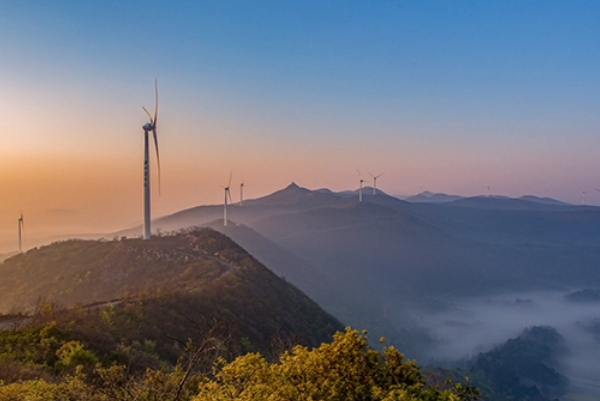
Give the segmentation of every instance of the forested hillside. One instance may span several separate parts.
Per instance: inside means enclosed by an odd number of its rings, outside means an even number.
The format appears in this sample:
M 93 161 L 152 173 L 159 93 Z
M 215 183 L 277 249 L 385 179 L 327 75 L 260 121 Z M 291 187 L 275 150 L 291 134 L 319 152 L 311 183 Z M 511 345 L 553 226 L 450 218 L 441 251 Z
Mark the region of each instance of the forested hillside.
M 569 380 L 562 372 L 563 358 L 569 352 L 564 338 L 554 329 L 550 327 L 532 327 L 525 330 L 517 337 L 509 340 L 489 351 L 480 353 L 464 364 L 463 369 L 427 369 L 431 374 L 443 378 L 449 377 L 461 378 L 467 376 L 471 379 L 472 384 L 479 388 L 482 399 L 490 401 L 519 400 L 542 401 L 552 400 L 564 395 L 569 391 Z
M 271 341 L 282 339 L 314 346 L 325 340 L 343 326 L 299 290 L 275 275 L 227 237 L 211 229 L 201 229 L 144 241 L 136 239 L 113 241 L 68 241 L 54 244 L 13 257 L 0 265 L 0 290 L 4 314 L 15 315 L 33 313 L 39 315 L 41 310 L 50 308 L 55 311 L 67 308 L 73 309 L 65 312 L 102 310 L 105 314 L 115 310 L 121 321 L 113 327 L 120 332 L 112 334 L 108 329 L 97 330 L 101 325 L 90 323 L 91 329 L 81 335 L 88 336 L 113 336 L 106 343 L 114 347 L 120 338 L 157 341 L 167 335 L 184 342 L 194 332 L 217 329 L 238 340 L 244 339 L 243 349 L 268 352 Z M 175 362 L 177 350 L 164 349 L 161 356 Z M 86 316 L 81 323 L 85 326 L 90 317 Z M 78 314 L 71 318 L 79 322 Z M 234 346 L 241 349 L 241 343 Z

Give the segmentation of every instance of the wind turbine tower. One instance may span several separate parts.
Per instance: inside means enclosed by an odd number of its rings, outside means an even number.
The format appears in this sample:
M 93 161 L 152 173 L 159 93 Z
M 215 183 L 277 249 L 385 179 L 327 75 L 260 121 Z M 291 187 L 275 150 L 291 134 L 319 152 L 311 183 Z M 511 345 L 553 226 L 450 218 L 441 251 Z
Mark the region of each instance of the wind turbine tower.
M 23 215 L 22 212 L 18 220 L 18 249 L 19 253 L 22 253 L 22 231 L 24 231 L 24 222 Z
M 224 187 L 224 226 L 227 226 L 227 212 L 228 198 L 230 202 L 231 200 L 230 188 L 232 177 L 232 172 L 230 172 L 230 177 L 227 186 L 222 186 L 223 189 Z
M 151 131 L 152 133 L 156 154 L 158 170 L 158 182 L 159 196 L 160 194 L 160 162 L 156 127 L 157 123 L 158 103 L 158 84 L 156 78 L 155 83 L 155 105 L 154 114 L 152 117 L 145 107 L 141 107 L 147 115 L 150 121 L 143 126 L 144 134 L 144 164 L 143 169 L 144 191 L 144 239 L 150 239 L 151 235 L 151 222 L 150 179 L 149 156 L 149 136 Z
M 359 177 L 359 202 L 362 202 L 362 194 L 363 184 L 365 181 L 362 177 L 360 172 L 357 168 L 357 172 Z
M 585 190 L 582 190 L 581 197 L 581 205 L 585 206 L 586 202 L 586 194 Z
M 383 173 L 380 174 L 376 176 L 371 173 L 369 173 L 373 178 L 374 185 L 373 188 L 373 195 L 376 195 L 377 188 L 376 184 L 377 180 L 377 178 L 381 176 Z
M 244 183 L 243 172 L 242 174 L 242 182 L 240 184 L 240 206 L 243 206 L 243 202 L 244 196 L 243 198 Z

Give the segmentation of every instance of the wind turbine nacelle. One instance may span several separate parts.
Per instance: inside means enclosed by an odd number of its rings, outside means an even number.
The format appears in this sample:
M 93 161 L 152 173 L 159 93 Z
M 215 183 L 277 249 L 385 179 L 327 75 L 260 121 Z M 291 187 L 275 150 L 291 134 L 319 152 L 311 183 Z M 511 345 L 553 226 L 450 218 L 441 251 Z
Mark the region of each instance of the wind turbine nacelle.
M 146 123 L 143 127 L 143 128 L 145 131 L 149 131 L 153 129 L 153 124 L 149 123 Z

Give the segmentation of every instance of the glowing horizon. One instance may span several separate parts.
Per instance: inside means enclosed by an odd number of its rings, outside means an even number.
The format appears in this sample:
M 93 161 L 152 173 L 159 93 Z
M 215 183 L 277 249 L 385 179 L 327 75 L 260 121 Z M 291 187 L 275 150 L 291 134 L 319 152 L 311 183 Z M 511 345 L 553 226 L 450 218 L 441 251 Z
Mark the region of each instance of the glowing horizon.
M 222 202 L 221 184 L 234 172 L 233 189 L 244 173 L 247 199 L 261 197 L 295 182 L 307 188 L 354 189 L 358 186 L 356 171 L 384 173 L 377 187 L 392 195 L 413 195 L 426 190 L 468 196 L 494 194 L 515 197 L 531 194 L 578 204 L 585 189 L 587 205 L 600 205 L 599 161 L 600 55 L 595 39 L 599 34 L 600 5 L 591 4 L 566 5 L 558 1 L 506 4 L 465 3 L 461 7 L 438 0 L 427 4 L 386 2 L 366 6 L 358 1 L 323 3 L 314 1 L 278 5 L 235 1 L 231 7 L 217 4 L 158 5 L 149 8 L 136 1 L 125 4 L 53 4 L 9 1 L 0 17 L 1 51 L 4 56 L 0 71 L 0 109 L 4 111 L 0 124 L 0 241 L 16 241 L 17 218 L 23 209 L 26 225 L 25 237 L 44 233 L 111 232 L 140 223 L 142 218 L 142 126 L 147 120 L 140 106 L 153 107 L 155 76 L 160 83 L 159 139 L 162 169 L 162 197 L 156 194 L 156 166 L 152 158 L 152 218 L 195 206 Z

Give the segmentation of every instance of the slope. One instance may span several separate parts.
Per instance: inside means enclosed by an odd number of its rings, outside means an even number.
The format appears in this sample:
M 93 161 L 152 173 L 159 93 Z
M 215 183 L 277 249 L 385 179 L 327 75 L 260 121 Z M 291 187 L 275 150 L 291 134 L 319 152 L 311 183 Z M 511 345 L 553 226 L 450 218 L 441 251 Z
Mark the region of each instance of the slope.
M 263 351 L 273 338 L 279 336 L 302 339 L 303 343 L 316 345 L 330 337 L 332 333 L 341 328 L 341 324 L 295 287 L 279 278 L 227 237 L 211 229 L 200 229 L 181 233 L 174 236 L 159 237 L 146 241 L 135 239 L 108 242 L 96 241 L 69 241 L 57 243 L 10 258 L 0 265 L 0 287 L 3 311 L 30 309 L 39 311 L 43 305 L 59 304 L 67 306 L 112 300 L 111 304 L 118 309 L 143 305 L 135 315 L 138 322 L 130 331 L 155 339 L 161 334 L 156 322 L 173 331 L 185 342 L 186 335 L 177 328 L 189 326 L 189 320 L 202 320 L 226 327 L 239 339 L 245 337 Z M 93 306 L 82 309 L 98 309 Z

